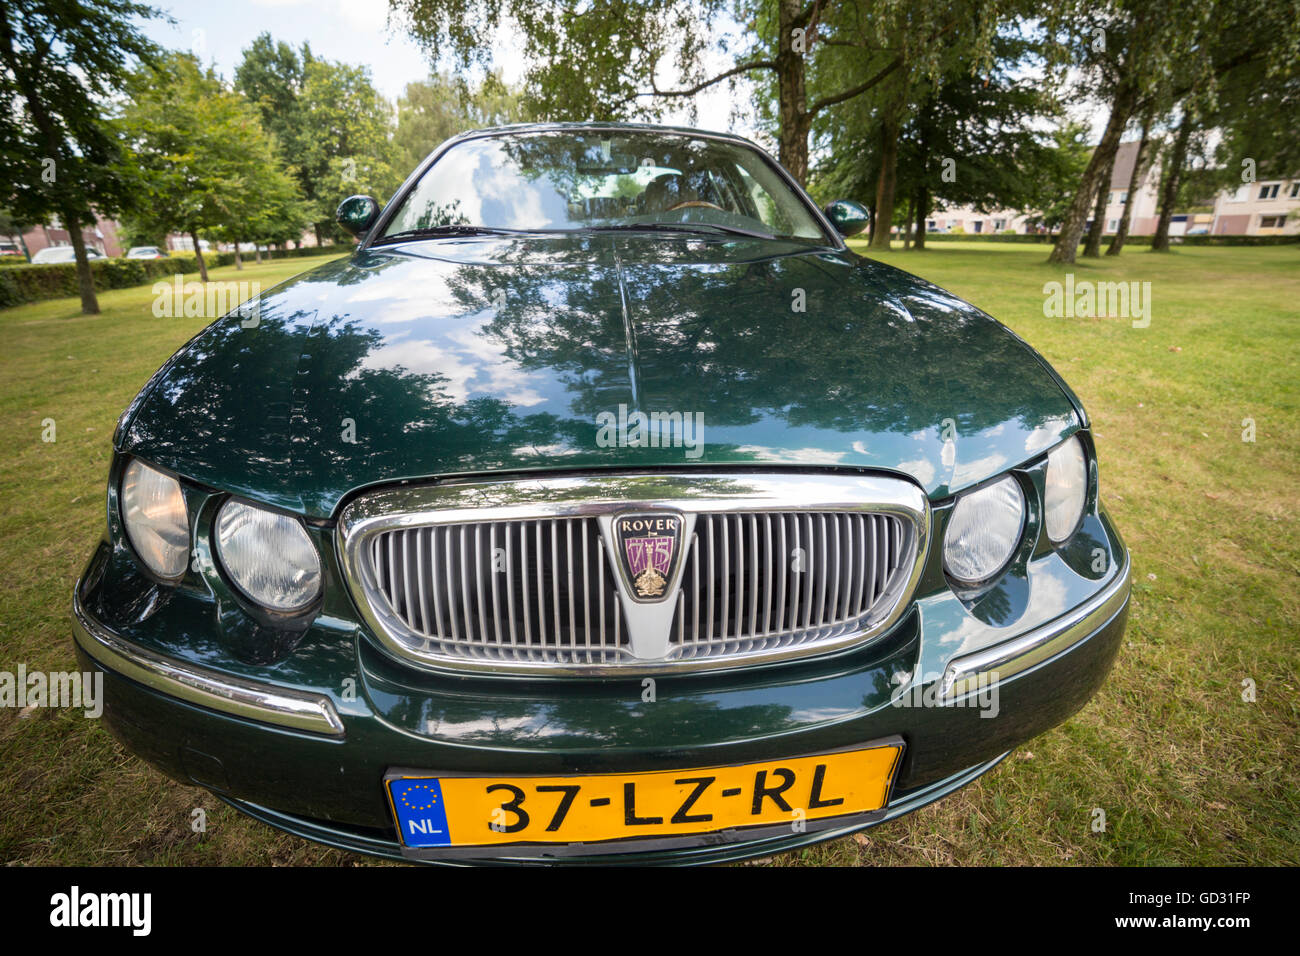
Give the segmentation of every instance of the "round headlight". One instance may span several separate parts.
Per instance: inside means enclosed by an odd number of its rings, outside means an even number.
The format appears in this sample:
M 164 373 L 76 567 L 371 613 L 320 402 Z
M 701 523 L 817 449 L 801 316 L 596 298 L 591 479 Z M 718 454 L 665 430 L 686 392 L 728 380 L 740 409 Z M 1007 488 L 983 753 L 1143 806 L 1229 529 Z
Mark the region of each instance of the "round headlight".
M 1064 541 L 1074 532 L 1082 516 L 1086 501 L 1088 480 L 1087 463 L 1082 446 L 1077 437 L 1072 437 L 1052 450 L 1048 455 L 1044 500 L 1046 532 L 1052 541 L 1058 543 Z
M 138 460 L 132 460 L 126 467 L 122 481 L 120 509 L 127 536 L 137 555 L 154 574 L 167 579 L 179 578 L 188 566 L 189 538 L 188 516 L 181 486 L 175 479 L 146 465 Z
M 216 549 L 222 565 L 239 590 L 256 603 L 275 611 L 288 612 L 302 609 L 313 602 L 321 591 L 321 570 L 319 558 L 310 538 L 300 521 L 291 517 L 245 504 L 232 499 L 223 504 L 216 518 Z
M 961 496 L 955 505 L 945 533 L 944 564 L 948 573 L 960 582 L 971 584 L 988 579 L 1003 568 L 1011 557 L 1020 540 L 1025 507 L 1024 498 L 1019 483 L 1009 475 L 979 490 Z

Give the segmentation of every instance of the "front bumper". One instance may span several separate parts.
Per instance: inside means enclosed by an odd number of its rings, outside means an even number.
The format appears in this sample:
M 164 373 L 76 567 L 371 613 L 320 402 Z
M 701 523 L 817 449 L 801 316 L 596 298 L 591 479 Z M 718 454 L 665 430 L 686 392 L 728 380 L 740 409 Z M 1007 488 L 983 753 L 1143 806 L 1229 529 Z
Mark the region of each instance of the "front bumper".
M 74 642 L 83 665 L 105 671 L 105 716 L 111 729 L 130 749 L 182 782 L 198 784 L 260 820 L 320 842 L 374 855 L 403 857 L 381 784 L 387 768 L 402 766 L 505 776 L 670 769 L 772 759 L 848 746 L 896 734 L 906 740 L 906 755 L 884 812 L 807 827 L 807 832 L 757 839 L 743 831 L 702 836 L 696 846 L 611 856 L 592 846 L 580 859 L 596 862 L 715 862 L 777 852 L 849 833 L 911 811 L 964 785 L 993 767 L 1009 750 L 1066 719 L 1092 696 L 1110 669 L 1126 624 L 1131 563 L 1107 520 L 1094 529 L 1114 558 L 1113 572 L 1098 581 L 1084 581 L 1051 556 L 1037 563 L 1033 585 L 1043 597 L 1021 617 L 1022 626 L 993 627 L 971 615 L 949 595 L 922 601 L 884 638 L 848 653 L 730 674 L 666 677 L 658 682 L 658 703 L 643 703 L 640 681 L 506 681 L 415 674 L 378 652 L 353 623 L 330 617 L 313 626 L 296 653 L 269 666 L 246 662 L 237 669 L 208 642 L 170 629 L 193 627 L 183 606 L 134 611 L 126 624 L 114 628 L 93 610 L 103 608 L 112 550 L 103 545 L 78 587 L 73 610 Z M 289 667 L 301 657 L 320 665 L 310 673 Z M 484 852 L 483 860 L 512 860 L 498 849 Z M 1048 619 L 1051 598 L 1068 606 Z M 165 646 L 151 640 L 159 633 L 173 634 Z M 203 650 L 190 657 L 177 652 L 188 646 Z M 996 715 L 976 705 L 993 699 Z

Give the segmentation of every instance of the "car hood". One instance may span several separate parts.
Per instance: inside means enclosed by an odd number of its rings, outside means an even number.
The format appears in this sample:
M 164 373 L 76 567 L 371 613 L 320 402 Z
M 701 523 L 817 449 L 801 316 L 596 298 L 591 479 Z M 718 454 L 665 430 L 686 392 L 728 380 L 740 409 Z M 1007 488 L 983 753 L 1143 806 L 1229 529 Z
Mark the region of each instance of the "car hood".
M 908 475 L 938 499 L 1040 454 L 1083 424 L 1077 401 L 1031 347 L 981 311 L 926 281 L 851 253 L 769 241 L 590 233 L 579 236 L 445 239 L 372 249 L 329 263 L 262 294 L 243 310 L 214 322 L 162 367 L 125 415 L 117 447 L 205 484 L 314 517 L 328 517 L 348 492 L 375 483 L 442 476 L 566 469 L 778 467 L 880 470 Z

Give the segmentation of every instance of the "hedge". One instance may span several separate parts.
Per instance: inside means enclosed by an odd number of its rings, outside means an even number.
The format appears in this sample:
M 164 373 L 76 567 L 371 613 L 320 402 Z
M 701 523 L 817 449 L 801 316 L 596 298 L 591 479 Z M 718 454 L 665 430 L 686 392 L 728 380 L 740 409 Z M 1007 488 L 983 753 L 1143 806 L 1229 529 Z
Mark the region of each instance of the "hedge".
M 75 263 L 36 265 L 23 263 L 0 268 L 0 309 L 52 299 L 81 296 Z M 90 261 L 95 291 L 125 288 L 146 284 L 181 273 L 194 273 L 198 271 L 197 257 L 192 253 L 180 253 L 157 259 L 106 258 Z M 263 258 L 286 258 L 318 255 L 323 252 L 319 246 L 263 253 Z M 234 261 L 234 252 L 210 252 L 203 256 L 208 268 L 231 265 Z M 243 254 L 244 262 L 254 262 L 255 254 Z M 346 247 L 327 247 L 326 252 L 337 248 L 341 255 Z
M 1274 236 L 1218 235 L 1170 236 L 1171 245 L 1259 246 L 1291 244 L 1300 243 L 1300 234 Z M 1053 244 L 1057 237 L 1053 235 L 999 233 L 995 234 L 957 233 L 926 233 L 925 240 L 926 245 L 935 242 L 996 242 Z M 1125 245 L 1150 245 L 1153 239 L 1152 235 L 1130 236 L 1125 239 Z M 1107 246 L 1114 234 L 1106 234 L 1102 244 Z M 901 241 L 902 235 L 894 235 L 894 241 Z

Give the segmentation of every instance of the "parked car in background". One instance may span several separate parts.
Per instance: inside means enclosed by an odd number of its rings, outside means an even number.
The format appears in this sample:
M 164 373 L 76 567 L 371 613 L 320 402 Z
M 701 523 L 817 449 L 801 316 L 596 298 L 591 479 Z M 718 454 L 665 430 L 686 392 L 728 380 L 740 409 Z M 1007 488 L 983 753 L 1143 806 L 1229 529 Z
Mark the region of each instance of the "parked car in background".
M 166 254 L 160 250 L 158 246 L 138 246 L 130 248 L 126 254 L 125 258 L 130 259 L 158 259 L 165 258 Z
M 820 210 L 770 155 L 738 136 L 642 125 L 548 124 L 470 132 L 435 150 L 384 209 L 364 195 L 343 201 L 337 219 L 362 240 L 353 252 L 269 290 L 208 327 L 167 362 L 123 413 L 114 436 L 103 534 L 74 592 L 73 631 L 81 665 L 104 673 L 104 720 L 129 748 L 183 782 L 202 785 L 257 819 L 340 848 L 408 860 L 714 862 L 792 849 L 901 816 L 957 790 L 1084 705 L 1102 684 L 1123 641 L 1131 561 L 1100 500 L 1091 421 L 1076 395 L 1036 351 L 992 317 L 931 283 L 853 252 L 843 239 L 864 229 L 867 210 L 841 199 Z
M 68 245 L 47 247 L 34 254 L 31 260 L 32 264 L 50 264 L 71 263 L 76 261 L 75 253 L 72 246 Z M 89 260 L 104 258 L 97 250 L 87 246 L 86 252 Z
M 25 260 L 26 256 L 20 246 L 16 242 L 5 240 L 0 240 L 0 260 L 9 261 L 15 258 Z

